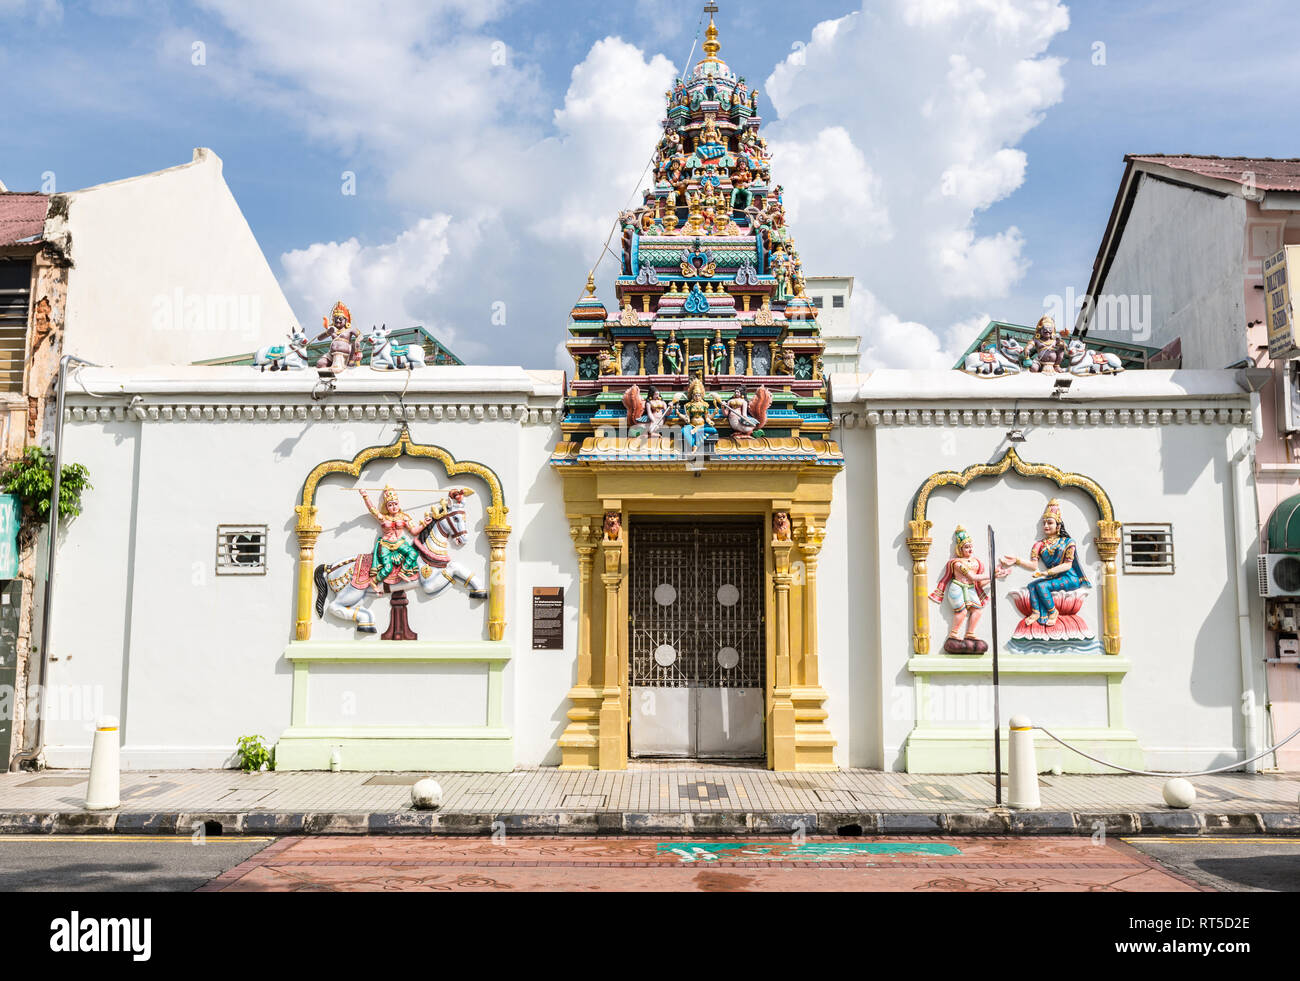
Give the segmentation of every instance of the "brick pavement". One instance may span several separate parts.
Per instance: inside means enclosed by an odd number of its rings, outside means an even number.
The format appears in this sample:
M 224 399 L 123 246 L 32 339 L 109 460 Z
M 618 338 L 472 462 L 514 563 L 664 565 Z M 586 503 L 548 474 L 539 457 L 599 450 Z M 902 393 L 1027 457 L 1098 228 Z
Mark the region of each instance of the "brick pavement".
M 433 773 L 444 790 L 444 804 L 435 815 L 410 811 L 410 786 L 424 774 L 298 772 L 247 774 L 231 771 L 168 771 L 123 773 L 120 809 L 108 814 L 84 814 L 85 771 L 0 774 L 0 831 L 186 831 L 201 821 L 216 822 L 225 830 L 264 833 L 441 831 L 445 833 L 490 832 L 494 826 L 527 831 L 784 832 L 793 828 L 854 833 L 996 832 L 1021 830 L 1087 832 L 1101 823 L 1119 833 L 1229 831 L 1300 832 L 1300 776 L 1272 774 L 1228 774 L 1194 779 L 1200 796 L 1191 811 L 1175 812 L 1163 805 L 1160 777 L 1067 775 L 1041 777 L 1042 810 L 1020 814 L 995 809 L 991 775 L 934 776 L 855 770 L 816 774 L 793 774 L 731 766 L 681 766 L 647 765 L 620 772 L 563 772 L 553 768 L 521 770 L 503 774 Z

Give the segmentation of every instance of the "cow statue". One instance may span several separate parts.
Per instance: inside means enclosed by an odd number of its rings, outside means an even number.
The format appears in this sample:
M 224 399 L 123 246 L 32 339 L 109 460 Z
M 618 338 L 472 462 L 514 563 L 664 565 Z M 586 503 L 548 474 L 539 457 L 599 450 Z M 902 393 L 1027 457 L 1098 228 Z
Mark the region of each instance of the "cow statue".
M 967 373 L 989 377 L 1016 374 L 1022 370 L 1022 360 L 1024 353 L 1024 346 L 1014 338 L 1009 336 L 1002 338 L 998 345 L 989 344 L 982 350 L 973 353 L 967 357 L 964 368 Z
M 1074 339 L 1068 344 L 1065 367 L 1072 375 L 1081 376 L 1099 374 L 1117 374 L 1125 370 L 1120 358 L 1113 354 L 1088 349 L 1082 339 Z

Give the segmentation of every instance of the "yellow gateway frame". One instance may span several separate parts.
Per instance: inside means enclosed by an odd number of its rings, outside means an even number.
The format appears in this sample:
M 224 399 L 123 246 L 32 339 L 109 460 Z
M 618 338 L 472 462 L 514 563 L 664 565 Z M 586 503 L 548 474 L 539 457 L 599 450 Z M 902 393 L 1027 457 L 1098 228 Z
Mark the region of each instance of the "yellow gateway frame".
M 560 465 L 570 531 L 580 562 L 576 684 L 569 693 L 568 723 L 559 741 L 563 770 L 626 770 L 630 705 L 628 646 L 628 524 L 642 516 L 763 516 L 766 528 L 765 565 L 766 658 L 765 741 L 768 768 L 779 771 L 825 771 L 838 769 L 832 756 L 836 743 L 827 725 L 826 694 L 819 680 L 817 567 L 831 505 L 833 480 L 843 463 L 834 442 L 811 442 L 819 462 L 769 461 L 738 462 L 693 475 L 679 462 L 608 463 L 603 461 Z M 606 515 L 616 515 L 621 530 L 606 531 Z M 789 516 L 789 530 L 778 532 L 777 515 Z M 722 440 L 718 449 L 728 451 L 732 440 Z

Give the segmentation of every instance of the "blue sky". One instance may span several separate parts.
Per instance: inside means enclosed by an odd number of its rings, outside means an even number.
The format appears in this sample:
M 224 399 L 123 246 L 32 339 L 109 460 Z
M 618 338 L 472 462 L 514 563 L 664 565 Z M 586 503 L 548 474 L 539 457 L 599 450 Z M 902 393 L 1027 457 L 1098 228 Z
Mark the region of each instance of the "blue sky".
M 342 295 L 363 320 L 430 322 L 468 360 L 552 366 L 569 307 L 653 140 L 665 57 L 680 70 L 700 22 L 702 3 L 673 0 L 439 0 L 351 3 L 0 0 L 0 74 L 8 94 L 0 176 L 12 190 L 39 189 L 48 171 L 63 191 L 185 163 L 193 146 L 210 146 L 224 159 L 227 180 L 301 319 L 314 324 L 326 296 Z M 938 364 L 962 348 L 980 317 L 1032 322 L 1047 295 L 1084 287 L 1128 152 L 1194 152 L 1229 155 L 1300 156 L 1300 85 L 1287 42 L 1298 20 L 1292 3 L 1262 0 L 1242 14 L 1219 3 L 1020 0 L 721 1 L 722 57 L 764 92 L 765 131 L 777 152 L 775 174 L 796 200 L 795 232 L 809 273 L 854 273 L 861 295 L 855 311 L 872 365 Z M 960 206 L 923 201 L 949 172 L 968 175 Z M 486 324 L 496 297 L 512 305 L 506 328 Z M 845 18 L 831 40 L 813 41 L 816 25 Z M 496 40 L 508 51 L 503 67 L 484 67 Z M 357 195 L 339 193 L 343 171 L 357 173 Z M 194 42 L 204 44 L 204 65 L 193 65 Z M 1100 41 L 1106 64 L 1093 64 Z

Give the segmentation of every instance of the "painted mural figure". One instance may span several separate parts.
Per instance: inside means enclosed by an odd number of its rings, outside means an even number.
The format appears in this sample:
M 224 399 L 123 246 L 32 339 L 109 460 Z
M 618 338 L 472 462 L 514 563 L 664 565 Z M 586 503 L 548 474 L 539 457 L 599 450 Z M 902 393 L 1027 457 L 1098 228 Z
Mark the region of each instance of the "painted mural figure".
M 386 487 L 381 498 L 381 509 L 375 509 L 364 490 L 362 495 L 369 513 L 382 525 L 374 550 L 337 562 L 318 565 L 314 573 L 317 616 L 329 615 L 355 626 L 361 634 L 377 634 L 374 614 L 362 605 L 372 592 L 419 590 L 428 596 L 438 596 L 455 583 L 466 586 L 472 599 L 486 599 L 489 594 L 472 571 L 450 557 L 451 548 L 464 548 L 469 538 L 465 499 L 474 493 L 470 488 L 453 488 L 430 510 L 421 523 L 414 523 L 402 510 L 395 491 Z
M 360 493 L 368 511 L 380 525 L 381 529 L 374 548 L 371 565 L 374 591 L 383 592 L 383 584 L 396 572 L 401 581 L 412 582 L 418 578 L 422 559 L 432 563 L 435 557 L 426 550 L 422 555 L 418 536 L 432 521 L 431 513 L 423 522 L 417 524 L 401 509 L 397 493 L 390 487 L 386 487 L 381 494 L 382 512 L 374 506 L 366 490 L 361 489 Z
M 974 555 L 974 543 L 966 529 L 960 525 L 955 528 L 953 543 L 953 557 L 947 562 L 943 574 L 930 598 L 933 602 L 947 605 L 953 613 L 953 626 L 943 649 L 951 654 L 966 655 L 981 655 L 988 651 L 988 644 L 975 636 L 984 609 L 988 602 L 987 588 L 990 578 L 981 560 Z M 994 573 L 999 579 L 1008 574 L 1008 570 L 1000 566 Z
M 1048 504 L 1042 518 L 1042 538 L 1032 546 L 1029 560 L 1006 554 L 999 563 L 1006 570 L 1018 566 L 1032 572 L 1034 578 L 1028 589 L 1030 609 L 1021 626 L 1031 627 L 1035 624 L 1050 628 L 1056 625 L 1061 614 L 1057 607 L 1055 594 L 1090 588 L 1091 584 L 1080 563 L 1076 543 L 1069 536 L 1061 519 L 1061 505 L 1059 500 L 1053 499 Z M 1039 562 L 1046 568 L 1039 570 Z

